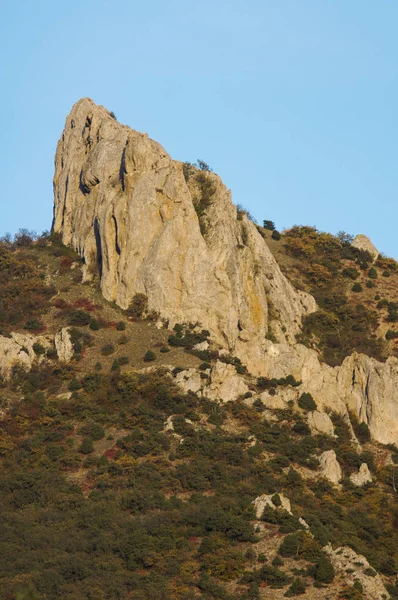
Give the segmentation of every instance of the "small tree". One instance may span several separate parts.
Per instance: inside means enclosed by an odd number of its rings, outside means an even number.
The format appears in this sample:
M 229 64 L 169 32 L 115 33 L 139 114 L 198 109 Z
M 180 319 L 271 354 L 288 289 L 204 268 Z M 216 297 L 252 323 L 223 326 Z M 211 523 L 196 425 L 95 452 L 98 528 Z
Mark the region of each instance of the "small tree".
M 305 594 L 306 590 L 306 588 L 304 582 L 301 578 L 297 578 L 295 579 L 294 579 L 291 585 L 285 594 L 285 597 L 290 597 Z
M 320 583 L 330 583 L 333 581 L 335 574 L 334 567 L 329 559 L 326 555 L 322 554 L 320 559 L 316 565 L 314 579 Z
M 146 295 L 142 293 L 135 294 L 127 312 L 134 317 L 140 318 L 144 316 L 148 309 L 148 299 Z
M 156 358 L 156 356 L 154 352 L 150 350 L 147 350 L 144 356 L 143 360 L 146 362 L 150 362 L 155 360 Z
M 211 167 L 204 161 L 199 159 L 197 161 L 197 167 L 202 171 L 212 171 Z
M 358 426 L 356 433 L 358 439 L 361 444 L 363 444 L 369 442 L 371 438 L 370 431 L 368 426 L 365 422 L 361 422 Z
M 93 450 L 93 441 L 91 437 L 87 437 L 82 440 L 82 441 L 81 445 L 79 449 L 82 454 L 89 454 L 94 451 Z
M 318 408 L 311 394 L 310 393 L 304 392 L 300 397 L 298 401 L 298 406 L 302 409 L 306 411 L 314 411 Z
M 274 222 L 270 220 L 264 220 L 263 223 L 263 227 L 268 230 L 273 231 L 276 229 Z

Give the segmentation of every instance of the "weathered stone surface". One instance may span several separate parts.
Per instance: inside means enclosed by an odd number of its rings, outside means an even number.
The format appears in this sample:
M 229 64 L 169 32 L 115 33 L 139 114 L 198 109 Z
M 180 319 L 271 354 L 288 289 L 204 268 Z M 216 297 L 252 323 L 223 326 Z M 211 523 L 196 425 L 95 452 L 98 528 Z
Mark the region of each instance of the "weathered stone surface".
M 332 410 L 347 417 L 347 410 L 352 411 L 360 421 L 366 422 L 374 439 L 384 444 L 391 443 L 398 444 L 398 359 L 390 356 L 384 364 L 363 354 L 354 353 L 345 359 L 340 367 L 332 367 L 320 362 L 317 352 L 298 344 L 290 346 L 286 344 L 268 342 L 267 351 L 267 359 L 264 364 L 264 374 L 270 378 L 280 378 L 292 374 L 298 381 L 302 381 L 301 391 L 310 392 L 317 404 L 319 411 Z M 352 438 L 356 439 L 350 426 Z
M 45 347 L 49 345 L 48 340 L 42 336 L 35 336 L 16 333 L 11 333 L 11 337 L 0 336 L 0 374 L 6 379 L 8 379 L 11 373 L 12 367 L 16 364 L 22 365 L 26 370 L 30 370 L 33 362 L 37 357 L 33 349 L 34 343 L 39 343 Z
M 199 393 L 203 386 L 203 381 L 200 376 L 200 374 L 195 368 L 191 368 L 180 372 L 176 375 L 175 380 L 176 384 L 180 387 L 183 392 L 186 393 L 190 392 Z
M 286 388 L 277 388 L 277 392 L 274 396 L 267 391 L 261 393 L 259 397 L 266 409 L 273 410 L 284 409 L 288 406 L 288 402 L 297 398 L 297 391 L 294 389 L 288 387 Z
M 88 99 L 82 99 L 72 108 L 57 148 L 54 182 L 55 198 L 53 229 L 62 235 L 63 242 L 74 247 L 84 259 L 88 270 L 98 262 L 100 268 L 102 292 L 107 299 L 115 301 L 125 309 L 137 292 L 147 294 L 150 311 L 154 310 L 172 326 L 177 322 L 198 322 L 211 332 L 212 338 L 240 358 L 255 374 L 263 371 L 265 337 L 269 329 L 268 300 L 272 302 L 278 313 L 278 320 L 273 321 L 272 330 L 279 339 L 294 342 L 294 335 L 299 332 L 301 316 L 315 309 L 315 300 L 305 293 L 296 291 L 284 276 L 254 224 L 245 217 L 239 221 L 229 192 L 216 174 L 205 173 L 215 188 L 212 204 L 206 210 L 207 233 L 203 237 L 193 203 L 197 191 L 194 185 L 186 185 L 181 163 L 172 160 L 163 148 L 147 136 L 122 125 L 112 118 L 107 110 Z
M 55 336 L 54 341 L 58 357 L 61 362 L 68 362 L 72 359 L 74 352 L 73 346 L 69 332 L 67 328 L 62 328 Z
M 371 569 L 370 565 L 366 558 L 362 555 L 358 554 L 348 546 L 339 547 L 333 550 L 330 544 L 323 548 L 329 557 L 337 574 L 340 575 L 344 582 L 353 586 L 355 580 L 359 580 L 363 587 L 363 595 L 366 600 L 378 600 L 389 599 L 390 597 L 379 574 L 374 571 L 374 576 L 365 574 L 366 569 Z
M 100 266 L 101 287 L 105 297 L 126 308 L 136 293 L 145 293 L 148 298 L 149 308 L 172 326 L 177 322 L 196 323 L 209 330 L 214 341 L 242 360 L 253 374 L 279 378 L 291 374 L 303 382 L 300 390 L 312 393 L 320 411 L 331 409 L 345 416 L 348 408 L 369 425 L 373 438 L 382 443 L 398 443 L 398 359 L 391 358 L 384 364 L 356 353 L 345 359 L 342 366 L 333 368 L 320 363 L 317 353 L 295 342 L 302 316 L 316 309 L 315 301 L 311 296 L 295 290 L 283 275 L 255 225 L 244 216 L 239 220 L 229 192 L 216 174 L 205 172 L 215 189 L 211 204 L 205 211 L 206 233 L 202 235 L 194 204 L 198 192 L 197 185 L 185 180 L 181 163 L 173 160 L 159 144 L 119 123 L 107 111 L 89 99 L 83 99 L 76 104 L 67 118 L 65 128 L 57 148 L 54 181 L 54 231 L 61 233 L 64 243 L 73 246 L 85 260 L 86 276 L 95 264 Z M 368 249 L 375 257 L 377 250 L 358 235 L 354 245 Z M 270 322 L 268 306 L 271 302 L 278 316 Z M 276 337 L 278 344 L 265 339 L 270 329 Z
M 236 368 L 232 365 L 224 363 L 220 361 L 216 361 L 215 365 L 211 371 L 210 382 L 204 389 L 203 394 L 211 400 L 216 400 L 224 402 L 237 400 L 240 396 L 245 394 L 249 389 L 243 379 L 237 375 Z
M 338 484 L 342 478 L 342 471 L 340 466 L 337 460 L 335 450 L 330 450 L 322 453 L 319 457 L 320 469 L 320 473 L 322 477 L 324 477 L 334 484 Z
M 332 422 L 328 414 L 324 412 L 317 411 L 313 411 L 308 414 L 308 424 L 310 428 L 312 433 L 317 434 L 323 434 L 331 436 L 334 436 L 334 427 Z
M 266 506 L 269 506 L 274 509 L 278 508 L 272 501 L 273 494 L 263 494 L 255 499 L 252 503 L 255 507 L 256 518 L 260 519 L 263 513 Z M 292 515 L 290 500 L 282 494 L 278 494 L 280 498 L 281 502 L 280 508 L 282 508 Z
M 357 234 L 352 243 L 353 246 L 361 250 L 369 252 L 373 259 L 377 259 L 379 252 L 372 242 L 367 236 L 362 234 Z
M 369 469 L 367 463 L 362 463 L 360 467 L 358 472 L 351 474 L 350 479 L 352 483 L 356 486 L 361 487 L 366 484 L 372 482 L 372 477 Z

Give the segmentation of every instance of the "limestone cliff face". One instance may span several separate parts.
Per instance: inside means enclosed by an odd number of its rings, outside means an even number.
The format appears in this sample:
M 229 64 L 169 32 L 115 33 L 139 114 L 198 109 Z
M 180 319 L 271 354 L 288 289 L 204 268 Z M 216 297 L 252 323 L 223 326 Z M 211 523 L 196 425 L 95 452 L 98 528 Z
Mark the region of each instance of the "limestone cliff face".
M 137 292 L 147 294 L 150 309 L 155 311 L 172 326 L 177 322 L 197 322 L 210 331 L 212 338 L 244 361 L 253 373 L 263 373 L 266 354 L 266 336 L 270 331 L 269 304 L 273 305 L 277 312 L 272 323 L 272 332 L 279 340 L 290 344 L 299 330 L 302 316 L 315 310 L 315 302 L 311 296 L 295 290 L 283 275 L 255 226 L 245 215 L 240 221 L 230 193 L 216 174 L 206 173 L 215 190 L 211 205 L 206 210 L 207 231 L 203 236 L 193 202 L 195 190 L 189 188 L 184 177 L 181 163 L 172 160 L 163 148 L 147 136 L 118 123 L 105 108 L 98 106 L 90 99 L 82 99 L 72 108 L 56 151 L 54 185 L 54 231 L 60 233 L 65 244 L 73 246 L 85 260 L 88 271 L 94 262 L 99 264 L 102 291 L 105 297 L 126 309 Z
M 333 368 L 320 362 L 317 352 L 300 345 L 288 346 L 284 344 L 273 344 L 268 341 L 267 358 L 265 362 L 265 374 L 269 377 L 285 377 L 290 374 L 302 382 L 301 390 L 310 392 L 321 409 L 329 409 L 346 415 L 348 410 L 354 413 L 360 421 L 367 423 L 373 438 L 382 443 L 394 443 L 398 445 L 398 358 L 390 357 L 384 364 L 363 354 L 354 353 L 343 361 L 341 366 Z
M 317 308 L 311 296 L 295 290 L 282 273 L 255 226 L 245 215 L 238 215 L 230 194 L 217 175 L 205 172 L 214 190 L 211 202 L 205 211 L 206 233 L 202 234 L 200 224 L 194 205 L 197 189 L 185 180 L 181 163 L 172 160 L 163 148 L 147 136 L 118 123 L 107 110 L 88 99 L 82 99 L 72 108 L 56 151 L 54 185 L 54 231 L 60 233 L 64 243 L 75 248 L 85 260 L 87 275 L 93 266 L 99 265 L 102 293 L 126 309 L 137 292 L 147 294 L 150 309 L 155 311 L 172 327 L 176 322 L 197 323 L 209 330 L 213 339 L 244 362 L 253 374 L 280 378 L 291 374 L 303 382 L 300 390 L 312 393 L 320 409 L 331 409 L 347 416 L 347 408 L 368 424 L 373 437 L 383 443 L 398 443 L 398 359 L 391 358 L 384 364 L 355 353 L 344 361 L 341 367 L 332 368 L 320 363 L 317 352 L 295 343 L 295 335 L 300 329 L 301 317 Z M 271 331 L 279 343 L 270 342 L 266 337 Z

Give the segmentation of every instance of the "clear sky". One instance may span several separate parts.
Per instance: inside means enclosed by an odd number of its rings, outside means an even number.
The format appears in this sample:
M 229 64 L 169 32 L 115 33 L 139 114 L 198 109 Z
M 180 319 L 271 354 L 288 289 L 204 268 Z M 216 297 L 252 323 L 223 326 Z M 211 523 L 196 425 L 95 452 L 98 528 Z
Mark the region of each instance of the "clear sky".
M 204 0 L 195 3 L 184 0 L 150 1 L 70 0 L 63 2 L 44 0 L 1 0 L 0 7 L 1 144 L 0 149 L 1 202 L 0 234 L 26 227 L 40 232 L 51 227 L 53 156 L 66 116 L 74 102 L 85 95 L 115 112 L 118 120 L 157 139 L 175 159 L 194 161 L 199 157 L 209 163 L 232 190 L 234 202 L 243 204 L 259 221 L 273 219 L 279 229 L 296 224 L 308 224 L 333 233 L 342 229 L 354 234 L 365 232 L 386 255 L 398 257 L 397 153 L 398 65 L 398 0 Z

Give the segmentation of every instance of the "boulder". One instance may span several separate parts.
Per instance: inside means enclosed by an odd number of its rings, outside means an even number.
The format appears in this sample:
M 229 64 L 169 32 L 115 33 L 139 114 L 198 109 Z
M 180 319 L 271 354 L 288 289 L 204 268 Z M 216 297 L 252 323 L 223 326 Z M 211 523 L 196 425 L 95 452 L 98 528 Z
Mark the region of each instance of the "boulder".
M 360 487 L 368 483 L 372 482 L 372 477 L 368 466 L 366 463 L 362 463 L 360 467 L 358 472 L 350 475 L 350 480 L 355 486 Z
M 6 379 L 10 377 L 13 365 L 20 364 L 26 371 L 30 370 L 35 359 L 42 360 L 36 354 L 33 348 L 35 343 L 39 343 L 44 347 L 48 347 L 50 344 L 48 339 L 43 336 L 35 336 L 27 334 L 11 333 L 10 337 L 0 336 L 0 375 Z
M 212 400 L 217 400 L 223 402 L 227 402 L 236 400 L 250 390 L 244 381 L 237 373 L 236 369 L 233 365 L 227 364 L 217 360 L 211 371 L 210 378 L 210 383 L 203 389 L 203 395 Z
M 334 431 L 334 427 L 331 419 L 327 413 L 319 411 L 313 411 L 308 414 L 308 424 L 313 434 L 322 434 L 331 436 L 335 437 Z
M 74 352 L 73 343 L 72 345 L 71 337 L 67 328 L 62 328 L 55 336 L 54 341 L 59 361 L 67 363 L 72 359 Z
M 330 450 L 322 453 L 319 457 L 320 468 L 320 472 L 321 476 L 329 480 L 332 484 L 337 484 L 341 481 L 342 477 L 342 470 L 337 460 L 335 450 Z
M 176 375 L 175 380 L 176 383 L 184 393 L 192 392 L 199 394 L 203 386 L 203 380 L 200 376 L 200 374 L 195 368 L 191 368 L 180 372 Z

